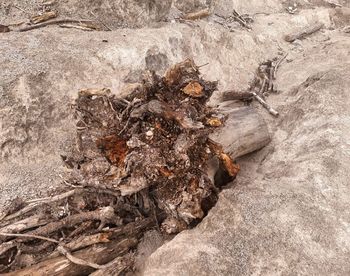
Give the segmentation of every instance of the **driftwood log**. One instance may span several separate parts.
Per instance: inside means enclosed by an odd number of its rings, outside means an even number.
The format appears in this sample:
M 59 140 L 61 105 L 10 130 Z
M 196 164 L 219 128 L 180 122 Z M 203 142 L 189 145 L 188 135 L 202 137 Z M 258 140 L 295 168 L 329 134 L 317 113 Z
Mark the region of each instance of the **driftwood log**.
M 247 106 L 225 111 L 228 115 L 228 118 L 225 123 L 225 127 L 219 129 L 210 135 L 210 138 L 214 141 L 221 144 L 226 152 L 234 159 L 260 149 L 268 144 L 271 140 L 266 123 L 262 117 L 257 112 L 254 108 Z

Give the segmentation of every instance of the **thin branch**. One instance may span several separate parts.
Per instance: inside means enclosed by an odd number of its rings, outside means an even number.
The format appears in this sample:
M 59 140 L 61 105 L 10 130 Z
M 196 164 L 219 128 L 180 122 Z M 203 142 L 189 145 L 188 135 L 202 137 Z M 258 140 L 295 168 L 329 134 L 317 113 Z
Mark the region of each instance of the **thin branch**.
M 252 92 L 253 95 L 258 102 L 265 108 L 269 111 L 269 113 L 276 117 L 280 114 L 279 113 L 271 107 L 258 95 L 254 92 Z

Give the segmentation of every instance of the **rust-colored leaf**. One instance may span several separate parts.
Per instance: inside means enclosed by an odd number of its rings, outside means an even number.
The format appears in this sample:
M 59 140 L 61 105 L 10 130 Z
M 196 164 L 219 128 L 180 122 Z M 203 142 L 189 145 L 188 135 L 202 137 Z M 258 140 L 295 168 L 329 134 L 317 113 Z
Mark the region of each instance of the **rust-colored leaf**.
M 204 95 L 203 91 L 203 87 L 196 81 L 191 81 L 190 83 L 186 85 L 183 89 L 183 92 L 188 95 L 194 97 L 202 97 Z
M 122 166 L 124 163 L 125 158 L 128 152 L 128 148 L 125 140 L 121 139 L 115 135 L 111 135 L 98 139 L 96 143 L 99 149 L 103 150 L 102 151 L 105 155 L 108 160 L 113 164 L 118 166 Z
M 183 77 L 184 76 L 190 76 L 191 74 L 195 74 L 195 76 L 198 72 L 198 67 L 197 67 L 192 59 L 187 59 L 184 61 L 176 64 L 168 69 L 165 75 L 164 80 L 165 78 L 165 83 L 170 86 L 179 84 L 179 83 Z
M 170 177 L 174 175 L 173 172 L 172 172 L 168 169 L 165 167 L 159 167 L 158 169 L 161 174 L 166 177 Z
M 214 117 L 210 117 L 212 118 L 207 119 L 206 124 L 209 126 L 214 127 L 218 127 L 222 126 L 222 121 L 218 118 Z
M 230 156 L 225 153 L 222 152 L 220 156 L 220 158 L 222 161 L 227 171 L 231 177 L 233 177 L 237 175 L 240 169 L 239 165 L 234 163 Z

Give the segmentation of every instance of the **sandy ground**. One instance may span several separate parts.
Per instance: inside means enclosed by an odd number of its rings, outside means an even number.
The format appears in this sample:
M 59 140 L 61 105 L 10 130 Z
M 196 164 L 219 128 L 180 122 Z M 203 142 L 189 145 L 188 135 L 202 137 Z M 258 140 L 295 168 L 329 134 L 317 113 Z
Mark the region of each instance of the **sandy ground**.
M 200 225 L 192 230 L 184 232 L 155 252 L 146 263 L 144 275 L 348 275 L 350 271 L 350 195 L 349 178 L 350 151 L 349 136 L 350 112 L 349 108 L 350 36 L 341 30 L 350 23 L 349 1 L 338 1 L 344 8 L 335 7 L 327 1 L 298 1 L 298 13 L 293 15 L 284 12 L 290 1 L 217 1 L 130 1 L 128 12 L 118 13 L 117 19 L 106 16 L 118 1 L 103 1 L 99 7 L 91 6 L 97 16 L 103 16 L 114 30 L 110 32 L 84 32 L 53 27 L 22 33 L 13 32 L 0 34 L 0 179 L 1 205 L 17 196 L 27 198 L 42 196 L 60 184 L 60 176 L 64 171 L 60 158 L 75 143 L 74 123 L 70 106 L 79 89 L 89 87 L 110 87 L 114 93 L 120 93 L 125 83 L 135 82 L 141 69 L 156 69 L 161 74 L 168 65 L 192 56 L 198 64 L 210 63 L 201 70 L 208 80 L 219 80 L 219 90 L 232 89 L 245 89 L 253 79 L 257 64 L 287 51 L 289 55 L 278 71 L 277 82 L 279 93 L 271 95 L 268 100 L 282 115 L 276 120 L 256 103 L 256 107 L 268 123 L 273 140 L 269 146 L 240 160 L 242 171 L 233 184 L 222 192 L 218 203 Z M 254 20 L 252 32 L 238 26 L 232 32 L 209 19 L 187 24 L 163 22 L 176 8 L 186 11 L 197 9 L 209 4 L 214 13 L 226 14 L 235 9 L 241 13 L 250 13 Z M 283 36 L 314 21 L 326 24 L 322 30 L 305 39 L 291 44 L 284 41 Z M 76 1 L 60 1 L 56 7 L 63 16 L 78 15 L 86 19 L 89 13 L 89 5 Z M 1 24 L 13 23 L 29 16 L 5 1 L 0 1 Z M 13 1 L 30 14 L 40 10 L 40 1 Z M 143 15 L 132 20 L 136 12 L 144 10 Z M 123 23 L 135 28 L 117 29 Z M 219 93 L 212 103 L 216 103 Z

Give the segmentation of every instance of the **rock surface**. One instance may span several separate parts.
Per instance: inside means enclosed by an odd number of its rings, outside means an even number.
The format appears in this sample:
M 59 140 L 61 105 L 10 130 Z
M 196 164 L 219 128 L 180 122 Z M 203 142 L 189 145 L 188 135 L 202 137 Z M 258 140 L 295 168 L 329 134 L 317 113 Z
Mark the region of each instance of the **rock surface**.
M 148 26 L 141 29 L 120 29 L 110 32 L 86 32 L 49 27 L 24 33 L 9 32 L 0 35 L 0 180 L 1 204 L 18 196 L 29 198 L 45 195 L 60 183 L 60 174 L 64 170 L 59 156 L 70 150 L 74 140 L 74 128 L 70 106 L 79 89 L 109 87 L 115 93 L 120 93 L 124 84 L 137 82 L 142 69 L 156 69 L 160 74 L 170 64 L 192 56 L 198 64 L 210 63 L 200 69 L 208 80 L 219 80 L 219 90 L 233 89 L 244 90 L 254 78 L 255 71 L 259 63 L 276 56 L 282 51 L 290 53 L 277 74 L 278 94 L 269 96 L 268 100 L 282 115 L 277 119 L 272 118 L 259 105 L 255 104 L 268 123 L 272 136 L 272 143 L 263 150 L 240 159 L 242 170 L 235 182 L 222 192 L 218 203 L 195 229 L 183 232 L 152 254 L 145 266 L 144 275 L 328 275 L 346 275 L 350 273 L 350 191 L 349 182 L 350 146 L 349 73 L 350 36 L 340 30 L 348 23 L 346 6 L 350 6 L 346 1 L 338 1 L 344 8 L 331 8 L 327 1 L 298 1 L 299 11 L 296 15 L 287 14 L 284 9 L 288 1 L 215 1 L 121 1 L 130 7 L 112 18 L 110 6 L 116 7 L 117 1 L 87 1 L 84 6 L 81 1 L 59 1 L 56 7 L 63 16 L 87 16 L 91 9 L 114 29 L 122 22 L 133 27 Z M 252 32 L 240 27 L 231 32 L 210 18 L 195 22 L 180 23 L 158 22 L 166 18 L 172 7 L 187 12 L 208 5 L 213 12 L 223 14 L 232 10 L 253 15 Z M 11 4 L 17 4 L 31 13 L 40 8 L 40 1 L 0 1 L 3 24 L 11 23 L 24 17 L 23 12 Z M 325 26 L 323 30 L 303 40 L 290 44 L 283 41 L 283 36 L 314 21 L 324 22 Z M 211 104 L 217 103 L 218 95 Z

